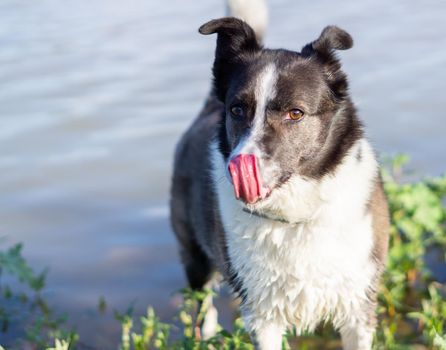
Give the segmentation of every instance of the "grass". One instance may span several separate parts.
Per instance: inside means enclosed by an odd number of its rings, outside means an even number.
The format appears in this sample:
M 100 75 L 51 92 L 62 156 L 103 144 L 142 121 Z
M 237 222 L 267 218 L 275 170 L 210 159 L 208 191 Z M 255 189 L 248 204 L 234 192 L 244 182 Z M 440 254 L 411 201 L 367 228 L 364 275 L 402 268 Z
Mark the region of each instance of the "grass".
M 441 254 L 444 264 L 446 243 L 446 210 L 444 204 L 446 193 L 446 176 L 427 178 L 414 182 L 403 182 L 404 174 L 403 168 L 408 159 L 402 154 L 386 162 L 384 173 L 385 189 L 389 200 L 392 222 L 388 263 L 384 276 L 379 297 L 379 322 L 373 348 L 377 350 L 430 349 L 446 350 L 446 287 L 437 280 L 427 261 L 426 257 L 436 252 Z M 62 350 L 82 348 L 79 335 L 65 327 L 65 318 L 56 315 L 41 295 L 45 282 L 45 272 L 36 274 L 23 258 L 21 252 L 22 248 L 20 244 L 0 252 L 0 272 L 14 277 L 26 287 L 27 292 L 17 292 L 0 280 L 0 334 L 10 331 L 26 317 L 29 321 L 22 335 L 10 349 L 49 349 Z M 177 317 L 169 322 L 162 322 L 150 306 L 146 314 L 137 319 L 132 316 L 131 310 L 123 314 L 115 313 L 116 321 L 121 323 L 122 333 L 121 341 L 115 348 L 121 350 L 138 350 L 153 349 L 170 350 L 183 349 L 192 350 L 219 349 L 223 350 L 236 349 L 254 349 L 240 319 L 235 320 L 232 330 L 220 329 L 216 336 L 206 341 L 201 340 L 194 326 L 203 316 L 205 310 L 197 310 L 198 302 L 204 299 L 210 291 L 196 292 L 186 289 L 182 291 L 183 299 Z M 339 336 L 328 326 L 323 326 L 313 335 L 308 334 L 296 339 L 291 333 L 284 337 L 283 349 L 289 349 L 297 346 L 301 349 L 340 349 Z M 104 307 L 106 301 L 102 300 L 98 303 Z

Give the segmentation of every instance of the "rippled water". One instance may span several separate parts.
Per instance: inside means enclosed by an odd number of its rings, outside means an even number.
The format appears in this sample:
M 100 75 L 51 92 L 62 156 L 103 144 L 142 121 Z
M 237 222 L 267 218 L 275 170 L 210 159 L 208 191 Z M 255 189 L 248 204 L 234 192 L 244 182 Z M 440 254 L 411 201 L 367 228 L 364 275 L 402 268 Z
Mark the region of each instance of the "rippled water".
M 0 236 L 5 237 L 4 246 L 20 241 L 25 243 L 25 255 L 35 266 L 50 267 L 47 295 L 59 309 L 71 312 L 85 342 L 104 348 L 118 336 L 112 322 L 97 319 L 92 312 L 100 295 L 112 305 L 123 310 L 133 300 L 140 309 L 152 303 L 163 316 L 171 315 L 175 301 L 170 294 L 185 284 L 168 221 L 167 201 L 173 149 L 177 139 L 199 110 L 208 91 L 215 38 L 197 35 L 198 25 L 225 14 L 222 0 L 171 1 L 115 0 L 43 0 L 39 1 L 3 0 L 0 4 Z M 341 55 L 351 81 L 351 90 L 367 128 L 369 137 L 378 150 L 385 153 L 406 152 L 412 156 L 414 168 L 421 173 L 438 174 L 446 169 L 445 107 L 446 75 L 446 1 L 318 1 L 270 0 L 271 17 L 266 45 L 296 49 L 316 38 L 326 24 L 336 24 L 348 30 L 355 38 L 355 48 Z

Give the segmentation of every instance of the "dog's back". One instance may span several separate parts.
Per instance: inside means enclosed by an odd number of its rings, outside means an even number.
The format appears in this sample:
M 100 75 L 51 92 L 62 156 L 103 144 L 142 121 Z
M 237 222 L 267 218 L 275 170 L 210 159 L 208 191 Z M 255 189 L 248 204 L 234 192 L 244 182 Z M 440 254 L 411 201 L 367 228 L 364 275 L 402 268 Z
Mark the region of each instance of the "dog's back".
M 200 289 L 208 282 L 215 267 L 215 261 L 223 252 L 218 251 L 219 246 L 215 241 L 224 238 L 219 218 L 218 207 L 212 183 L 209 145 L 216 132 L 217 126 L 221 121 L 222 113 L 222 104 L 212 94 L 208 99 L 202 111 L 179 142 L 176 149 L 171 194 L 171 218 L 174 231 L 180 244 L 180 252 L 190 286 L 195 289 Z

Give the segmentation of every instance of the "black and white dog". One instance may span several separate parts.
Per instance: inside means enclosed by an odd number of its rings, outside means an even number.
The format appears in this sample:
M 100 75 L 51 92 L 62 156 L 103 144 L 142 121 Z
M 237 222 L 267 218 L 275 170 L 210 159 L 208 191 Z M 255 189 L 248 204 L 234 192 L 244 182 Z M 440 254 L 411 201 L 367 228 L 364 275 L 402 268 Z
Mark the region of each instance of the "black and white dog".
M 304 46 L 301 52 L 264 49 L 254 31 L 247 23 L 239 19 L 228 17 L 207 22 L 199 30 L 201 34 L 218 34 L 213 74 L 215 86 L 203 110 L 177 146 L 173 179 L 171 205 L 172 224 L 181 248 L 181 254 L 190 286 L 198 290 L 210 283 L 216 271 L 220 272 L 232 288 L 241 298 L 241 312 L 257 350 L 280 350 L 282 336 L 288 328 L 295 327 L 297 331 L 312 330 L 322 321 L 330 321 L 341 333 L 345 350 L 371 350 L 376 319 L 375 312 L 378 283 L 385 264 L 388 240 L 388 211 L 375 154 L 364 136 L 362 127 L 348 93 L 347 79 L 335 54 L 335 50 L 345 50 L 352 47 L 352 39 L 348 33 L 334 26 L 326 27 L 318 39 Z M 208 313 L 202 330 L 205 337 L 212 335 L 217 313 L 208 299 Z

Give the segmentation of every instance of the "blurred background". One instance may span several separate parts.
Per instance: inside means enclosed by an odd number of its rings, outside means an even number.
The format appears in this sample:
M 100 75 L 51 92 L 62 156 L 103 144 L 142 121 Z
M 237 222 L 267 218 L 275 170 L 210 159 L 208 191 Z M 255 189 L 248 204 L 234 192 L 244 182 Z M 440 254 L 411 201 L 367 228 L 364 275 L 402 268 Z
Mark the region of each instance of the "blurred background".
M 112 307 L 123 311 L 131 302 L 140 313 L 151 303 L 162 317 L 172 316 L 177 301 L 172 293 L 186 285 L 168 218 L 168 194 L 174 147 L 181 134 L 199 111 L 209 90 L 215 36 L 201 37 L 196 30 L 203 22 L 225 15 L 224 0 L 167 1 L 143 0 L 43 0 L 39 1 L 1 0 L 0 8 L 0 247 L 23 241 L 25 256 L 36 269 L 49 268 L 45 295 L 58 310 L 70 313 L 70 322 L 76 325 L 84 342 L 102 348 L 117 342 L 120 330 L 110 313 L 99 317 L 95 311 L 100 296 Z M 266 46 L 299 50 L 305 44 L 315 39 L 327 24 L 336 24 L 350 32 L 355 40 L 354 48 L 341 54 L 345 70 L 349 74 L 353 98 L 365 123 L 368 137 L 381 154 L 408 153 L 416 175 L 437 175 L 444 171 L 446 162 L 445 114 L 446 68 L 446 1 L 425 1 L 421 2 L 372 0 L 320 1 L 269 0 L 270 21 L 266 36 Z

